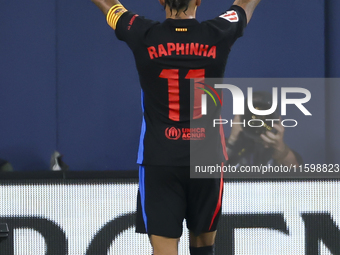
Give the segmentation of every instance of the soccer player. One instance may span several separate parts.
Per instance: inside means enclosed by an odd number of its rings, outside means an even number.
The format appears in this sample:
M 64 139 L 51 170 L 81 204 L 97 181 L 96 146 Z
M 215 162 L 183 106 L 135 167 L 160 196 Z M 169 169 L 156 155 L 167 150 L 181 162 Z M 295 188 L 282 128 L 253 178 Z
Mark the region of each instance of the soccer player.
M 190 103 L 190 79 L 203 83 L 205 78 L 224 77 L 226 62 L 231 47 L 238 37 L 242 36 L 244 28 L 251 18 L 254 10 L 260 0 L 236 0 L 229 10 L 213 19 L 200 23 L 195 19 L 197 7 L 201 5 L 201 0 L 158 0 L 165 9 L 166 20 L 162 23 L 149 20 L 129 11 L 116 0 L 92 0 L 106 16 L 108 24 L 115 30 L 118 39 L 126 42 L 133 52 L 142 89 L 143 121 L 138 155 L 139 173 L 139 190 L 138 194 L 136 232 L 148 233 L 154 255 L 174 255 L 178 253 L 178 242 L 182 232 L 182 222 L 185 218 L 190 235 L 190 253 L 200 255 L 214 254 L 214 246 L 217 222 L 220 215 L 223 184 L 223 179 L 190 179 L 190 142 L 195 142 L 195 148 L 205 148 L 205 137 L 214 143 L 212 148 L 218 151 L 215 162 L 222 162 L 226 160 L 224 132 L 208 132 L 203 128 L 192 129 L 190 125 L 195 120 L 204 119 L 200 107 L 202 90 L 198 93 L 197 102 Z

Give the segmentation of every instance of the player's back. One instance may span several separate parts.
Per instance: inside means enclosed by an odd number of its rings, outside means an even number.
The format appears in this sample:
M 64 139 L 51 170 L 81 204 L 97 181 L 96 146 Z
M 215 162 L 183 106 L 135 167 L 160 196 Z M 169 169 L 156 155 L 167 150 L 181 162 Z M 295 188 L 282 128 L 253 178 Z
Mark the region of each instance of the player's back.
M 118 20 L 116 32 L 118 38 L 125 41 L 133 51 L 143 93 L 143 104 L 144 116 L 139 157 L 138 163 L 158 165 L 162 164 L 169 165 L 188 165 L 189 160 L 190 120 L 202 118 L 200 111 L 190 111 L 193 107 L 197 108 L 196 95 L 194 96 L 195 100 L 190 100 L 190 79 L 194 79 L 198 82 L 203 83 L 205 78 L 223 77 L 230 48 L 237 38 L 241 36 L 246 23 L 246 18 L 243 9 L 234 5 L 230 10 L 217 18 L 200 23 L 195 19 L 167 19 L 161 23 L 148 20 L 130 12 L 124 13 Z M 212 134 L 206 139 L 221 141 L 220 134 Z M 199 89 L 198 102 L 203 91 Z

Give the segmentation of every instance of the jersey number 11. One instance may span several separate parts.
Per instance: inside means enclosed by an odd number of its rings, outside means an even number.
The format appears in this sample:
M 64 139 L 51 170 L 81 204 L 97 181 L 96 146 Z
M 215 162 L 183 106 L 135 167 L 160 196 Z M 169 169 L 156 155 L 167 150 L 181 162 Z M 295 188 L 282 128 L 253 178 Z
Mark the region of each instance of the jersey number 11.
M 164 78 L 168 80 L 168 88 L 169 110 L 169 119 L 176 121 L 180 121 L 180 109 L 179 86 L 179 69 L 163 69 L 159 77 Z M 195 86 L 194 91 L 194 102 L 193 119 L 197 119 L 202 117 L 201 108 L 202 103 L 201 100 L 201 96 L 205 92 L 196 88 L 200 88 L 199 87 L 203 88 L 204 86 L 199 83 L 204 83 L 205 75 L 205 69 L 190 69 L 184 79 L 194 79 Z

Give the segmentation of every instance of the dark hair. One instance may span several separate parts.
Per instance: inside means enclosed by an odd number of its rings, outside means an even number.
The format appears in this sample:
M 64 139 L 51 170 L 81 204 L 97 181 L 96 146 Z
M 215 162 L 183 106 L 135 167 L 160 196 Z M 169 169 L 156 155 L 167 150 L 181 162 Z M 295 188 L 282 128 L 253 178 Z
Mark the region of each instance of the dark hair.
M 165 4 L 169 6 L 170 8 L 171 13 L 173 9 L 177 11 L 177 15 L 180 10 L 184 9 L 183 12 L 185 13 L 189 6 L 189 2 L 192 0 L 165 0 Z

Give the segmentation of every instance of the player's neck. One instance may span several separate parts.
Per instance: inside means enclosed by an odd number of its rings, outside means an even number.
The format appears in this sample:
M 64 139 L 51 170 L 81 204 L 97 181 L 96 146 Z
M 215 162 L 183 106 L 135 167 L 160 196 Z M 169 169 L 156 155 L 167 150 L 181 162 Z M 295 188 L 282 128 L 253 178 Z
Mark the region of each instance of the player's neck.
M 185 11 L 185 13 L 182 11 L 178 12 L 178 14 L 176 10 L 172 10 L 172 13 L 168 7 L 167 6 L 165 9 L 166 14 L 166 18 L 169 19 L 195 19 L 196 17 L 196 7 L 194 8 L 187 8 L 189 9 Z

